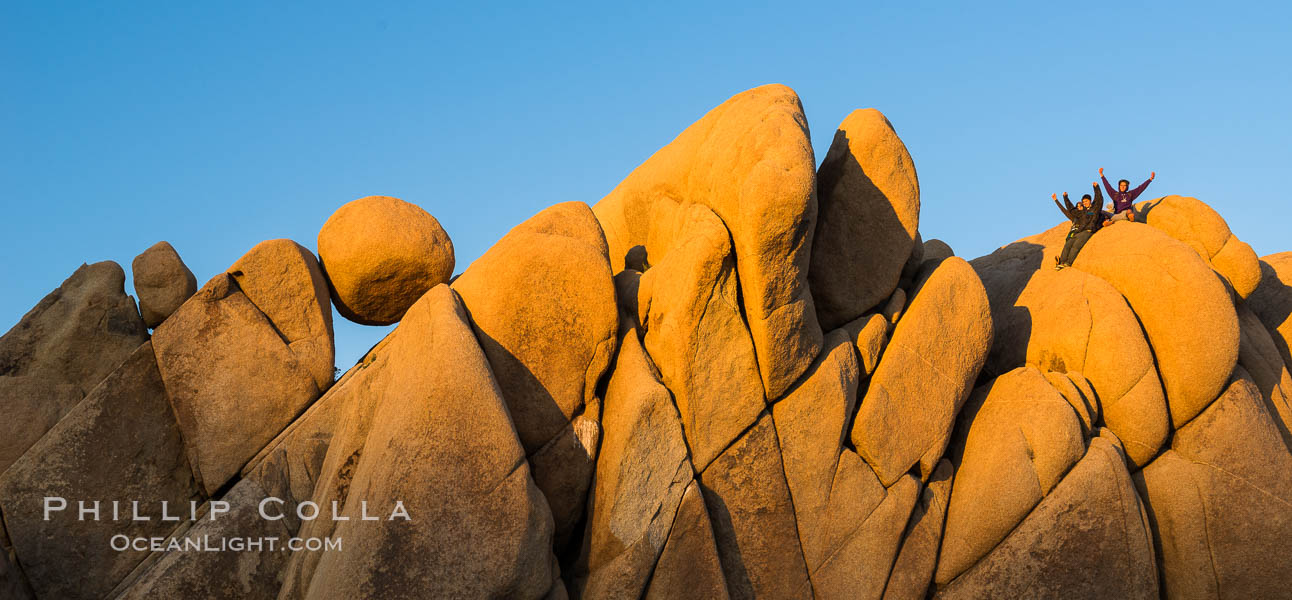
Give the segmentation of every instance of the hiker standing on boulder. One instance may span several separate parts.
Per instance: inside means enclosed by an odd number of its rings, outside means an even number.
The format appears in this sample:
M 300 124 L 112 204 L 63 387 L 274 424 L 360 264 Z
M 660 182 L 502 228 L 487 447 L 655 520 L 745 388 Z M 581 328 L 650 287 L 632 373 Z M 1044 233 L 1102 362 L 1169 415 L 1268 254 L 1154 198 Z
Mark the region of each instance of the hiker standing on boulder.
M 1063 195 L 1063 204 L 1059 204 L 1057 196 L 1052 193 L 1052 198 L 1062 213 L 1071 220 L 1072 224 L 1061 253 L 1056 258 L 1056 270 L 1071 266 L 1080 251 L 1089 240 L 1105 223 L 1110 216 L 1102 211 L 1103 199 L 1098 183 L 1092 183 L 1094 198 L 1089 194 L 1084 195 L 1076 206 L 1071 203 L 1066 192 Z
M 1104 170 L 1101 166 L 1099 172 L 1103 185 L 1113 202 L 1111 221 L 1134 221 L 1134 213 L 1131 209 L 1135 200 L 1155 178 L 1155 172 L 1151 172 L 1149 178 L 1133 190 L 1129 188 L 1129 181 L 1124 179 L 1120 180 L 1116 191 L 1104 175 Z

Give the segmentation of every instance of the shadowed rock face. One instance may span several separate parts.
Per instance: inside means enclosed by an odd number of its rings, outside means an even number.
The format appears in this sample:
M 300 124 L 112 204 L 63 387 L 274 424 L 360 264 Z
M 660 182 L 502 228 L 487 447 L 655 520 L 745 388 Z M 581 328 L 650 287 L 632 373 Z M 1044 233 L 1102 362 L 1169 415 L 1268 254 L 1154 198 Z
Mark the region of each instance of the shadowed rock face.
M 1268 330 L 1286 367 L 1292 369 L 1292 299 L 1292 252 L 1283 252 L 1263 257 L 1260 262 L 1262 276 L 1260 284 L 1246 303 Z
M 600 405 L 594 389 L 613 358 L 618 311 L 604 237 L 594 215 L 584 203 L 568 202 L 548 208 L 513 229 L 451 284 L 461 297 L 476 335 L 502 391 L 502 395 L 533 470 L 534 480 L 547 498 L 555 516 L 558 546 L 567 544 L 582 517 L 600 437 Z
M 197 291 L 196 279 L 175 250 L 168 242 L 162 241 L 155 244 L 136 257 L 132 263 L 134 287 L 139 298 L 139 309 L 145 323 L 149 328 L 155 328 L 175 311 Z
M 933 576 L 938 559 L 938 552 L 942 537 L 947 507 L 952 486 L 954 469 L 948 460 L 943 459 L 935 470 L 913 511 L 902 538 L 900 550 L 896 558 L 884 591 L 884 599 L 914 599 L 923 598 Z
M 779 442 L 771 416 L 765 413 L 747 433 L 735 442 L 700 475 L 700 483 L 709 509 L 718 550 L 729 593 L 734 598 L 777 597 L 801 597 L 811 592 L 809 573 L 802 553 L 798 527 L 779 449 Z
M 874 109 L 856 110 L 841 123 L 818 173 L 818 215 L 811 261 L 810 280 L 818 315 L 824 329 L 833 329 L 871 309 L 892 292 L 912 251 L 918 228 L 920 204 L 919 187 L 914 165 L 906 148 L 882 113 Z
M 113 535 L 165 537 L 177 524 L 161 520 L 161 502 L 168 502 L 170 515 L 188 515 L 190 502 L 201 498 L 181 440 L 181 431 L 170 412 L 151 342 L 141 345 L 0 478 L 0 507 L 19 564 L 37 597 L 70 598 L 101 598 L 149 554 L 136 549 L 114 550 L 108 543 Z M 44 518 L 45 497 L 66 498 L 67 508 Z M 150 520 L 133 520 L 135 502 L 140 503 L 139 515 Z M 80 500 L 95 513 L 82 514 Z
M 106 261 L 80 267 L 56 289 L 44 298 L 0 339 L 0 376 L 30 376 L 53 382 L 75 385 L 84 395 L 125 360 L 147 337 L 147 332 L 131 297 L 124 293 L 124 271 L 115 263 Z
M 0 419 L 0 473 L 19 458 L 83 398 L 147 339 L 147 330 L 136 309 L 134 300 L 124 293 L 124 271 L 115 263 L 107 261 L 80 267 L 56 289 L 46 296 L 0 339 L 0 408 L 6 418 Z
M 203 552 L 186 551 L 158 553 L 154 555 L 113 591 L 121 594 L 109 596 L 123 600 L 132 599 L 198 597 L 231 600 L 258 597 L 274 597 L 279 587 L 279 574 L 290 556 L 285 552 Z M 222 499 L 229 504 L 229 512 L 214 520 L 205 518 L 177 529 L 172 538 L 184 544 L 233 538 L 262 539 L 272 537 L 285 539 L 291 534 L 283 521 L 262 519 L 258 504 L 270 495 L 253 480 L 245 479 L 238 482 Z
M 1258 317 L 1244 305 L 1240 305 L 1238 311 L 1241 338 L 1240 345 L 1239 366 L 1250 375 L 1261 394 L 1267 410 L 1286 445 L 1292 449 L 1292 377 L 1284 364 L 1270 331 L 1266 329 Z
M 626 330 L 607 390 L 602 422 L 605 432 L 587 510 L 587 526 L 579 561 L 574 570 L 571 590 L 579 597 L 640 597 L 670 536 L 685 493 L 695 480 L 679 418 L 666 387 L 656 378 L 634 329 Z M 693 499 L 703 515 L 703 500 Z
M 400 327 L 402 348 L 391 348 L 384 365 L 386 392 L 378 399 L 363 449 L 354 467 L 342 513 L 351 519 L 339 523 L 332 535 L 347 541 L 346 550 L 322 556 L 310 581 L 307 598 L 402 597 L 535 597 L 551 586 L 552 515 L 529 473 L 522 448 L 510 423 L 500 390 L 468 324 L 465 311 L 456 294 L 443 285 L 433 289 L 408 311 Z M 365 499 L 380 514 L 386 514 L 401 500 L 411 518 L 374 524 L 360 520 Z
M 367 199 L 340 209 L 319 236 L 327 274 L 308 250 L 289 240 L 264 241 L 166 314 L 150 340 L 114 263 L 82 267 L 0 342 L 0 596 L 19 598 L 623 598 L 1210 598 L 1286 596 L 1292 585 L 1292 375 L 1292 252 L 1258 258 L 1198 199 L 1174 196 L 1139 203 L 1136 222 L 1115 223 L 1094 235 L 1069 269 L 1052 270 L 1068 228 L 1062 223 L 966 263 L 940 240 L 921 241 L 918 186 L 912 156 L 879 111 L 856 111 L 843 120 L 829 154 L 816 171 L 801 105 L 788 87 L 768 86 L 738 94 L 683 131 L 597 204 L 560 203 L 519 224 L 449 284 L 448 236 L 396 199 Z M 289 537 L 343 540 L 343 550 L 190 553 L 109 550 L 109 538 L 118 532 L 180 542 L 217 537 Z M 43 520 L 45 496 L 191 505 L 215 521 L 79 521 L 70 510 Z M 349 312 L 400 324 L 334 383 L 330 289 Z M 273 500 L 283 520 L 261 519 L 260 502 Z M 399 231 L 384 239 L 361 235 L 375 224 Z
M 32 600 L 34 597 L 24 575 L 20 570 L 16 562 L 16 556 L 3 525 L 3 515 L 0 515 L 0 595 L 15 600 Z

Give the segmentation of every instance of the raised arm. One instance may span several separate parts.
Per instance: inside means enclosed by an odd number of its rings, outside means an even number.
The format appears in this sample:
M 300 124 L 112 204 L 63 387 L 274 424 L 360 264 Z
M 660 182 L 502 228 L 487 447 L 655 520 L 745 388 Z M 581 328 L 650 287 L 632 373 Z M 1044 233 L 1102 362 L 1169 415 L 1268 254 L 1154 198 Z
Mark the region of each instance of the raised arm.
M 1103 169 L 1102 166 L 1099 170 L 1100 177 L 1102 181 L 1104 187 L 1107 191 L 1109 195 L 1115 198 L 1116 196 L 1115 190 L 1107 179 L 1103 173 Z
M 1094 202 L 1093 204 L 1101 211 L 1104 209 L 1104 198 L 1098 183 L 1092 183 Z
M 1069 210 L 1064 208 L 1064 206 L 1060 204 L 1055 194 L 1052 194 L 1052 198 L 1056 206 L 1064 215 L 1066 217 L 1070 219 L 1072 218 Z M 1067 197 L 1065 193 L 1065 202 L 1067 202 Z
M 1140 185 L 1129 192 L 1129 201 L 1132 202 L 1140 195 L 1153 180 L 1155 177 L 1155 172 L 1151 172 L 1150 178 L 1146 180 Z

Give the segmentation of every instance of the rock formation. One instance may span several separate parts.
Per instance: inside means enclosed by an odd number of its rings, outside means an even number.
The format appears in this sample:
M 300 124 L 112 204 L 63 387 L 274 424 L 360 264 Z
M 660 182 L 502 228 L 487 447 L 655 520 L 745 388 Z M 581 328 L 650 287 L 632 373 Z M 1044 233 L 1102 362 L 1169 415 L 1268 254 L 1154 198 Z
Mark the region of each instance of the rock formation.
M 216 276 L 155 331 L 152 340 L 169 401 L 181 429 L 192 468 L 208 494 L 213 494 L 230 481 L 254 455 L 307 408 L 331 383 L 334 350 L 324 282 L 313 254 L 290 240 L 270 240 L 257 245 L 226 272 Z
M 0 406 L 4 407 L 6 418 L 0 421 L 0 473 L 17 460 L 141 344 L 148 339 L 147 329 L 132 300 L 124 291 L 124 271 L 114 262 L 101 262 L 91 265 L 83 265 L 25 315 L 0 341 Z
M 614 286 L 603 235 L 586 203 L 569 202 L 551 207 L 513 229 L 454 281 L 451 287 L 460 295 L 476 335 L 502 392 L 512 421 L 531 466 L 536 484 L 546 497 L 556 519 L 557 545 L 565 545 L 581 518 L 601 436 L 599 401 L 594 390 L 613 357 L 617 320 Z
M 437 220 L 420 207 L 396 198 L 370 195 L 345 204 L 329 217 L 320 231 L 317 239 L 319 260 L 327 271 L 332 299 L 341 315 L 360 324 L 385 325 L 399 321 L 405 312 L 427 291 L 436 285 L 447 282 L 452 274 L 455 262 L 452 242 Z
M 169 243 L 161 240 L 136 257 L 132 263 L 133 284 L 138 296 L 139 309 L 145 323 L 150 328 L 155 328 L 178 309 L 183 303 L 197 291 L 196 278 Z
M 201 287 L 164 241 L 135 259 L 137 308 L 115 263 L 82 266 L 0 340 L 0 597 L 7 598 L 807 598 L 1199 598 L 1287 596 L 1292 581 L 1292 307 L 1292 252 L 1258 258 L 1203 201 L 1177 195 L 1139 203 L 1135 222 L 1117 222 L 1094 236 L 1070 269 L 1052 270 L 1066 227 L 1060 224 L 968 262 L 919 232 L 920 195 L 912 157 L 881 112 L 861 109 L 845 118 L 818 170 L 799 98 L 782 85 L 739 93 L 684 130 L 597 203 L 558 203 L 518 225 L 453 280 L 452 244 L 433 216 L 399 199 L 372 196 L 342 206 L 319 231 L 318 255 L 290 240 L 263 241 Z M 336 379 L 331 306 L 353 321 L 400 324 Z M 341 548 L 253 546 L 219 552 L 173 550 L 230 540 L 339 542 Z
M 913 247 L 918 226 L 920 203 L 918 179 L 910 155 L 886 118 L 874 108 L 854 111 L 839 126 L 831 146 L 818 171 L 818 216 L 810 269 L 812 292 L 823 329 L 829 330 L 857 317 L 883 300 L 896 285 Z
M 739 94 L 711 111 L 650 158 L 593 207 L 607 238 L 612 270 L 623 270 L 630 251 L 640 246 L 648 265 L 658 264 L 676 244 L 677 227 L 689 221 L 675 215 L 689 203 L 709 208 L 727 228 L 741 285 L 741 304 L 757 355 L 759 372 L 768 398 L 782 396 L 820 351 L 822 336 L 807 279 L 817 212 L 814 159 L 805 117 L 798 96 L 786 86 L 768 85 Z

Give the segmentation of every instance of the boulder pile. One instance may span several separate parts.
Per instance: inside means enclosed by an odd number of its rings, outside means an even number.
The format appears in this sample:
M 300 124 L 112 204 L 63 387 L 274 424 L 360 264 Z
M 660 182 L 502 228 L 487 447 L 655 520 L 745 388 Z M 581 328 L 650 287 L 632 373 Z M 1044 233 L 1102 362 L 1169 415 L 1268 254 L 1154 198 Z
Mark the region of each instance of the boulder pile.
M 138 308 L 114 262 L 83 266 L 0 340 L 0 598 L 872 598 L 1162 598 L 1287 597 L 1292 584 L 1292 310 L 1292 252 L 1259 258 L 1207 203 L 1175 195 L 1139 203 L 1135 221 L 1114 223 L 1094 236 L 1069 270 L 1052 270 L 1067 225 L 1060 225 L 968 261 L 918 231 L 921 200 L 914 162 L 889 120 L 872 108 L 848 114 L 818 168 L 800 101 L 791 89 L 773 84 L 738 94 L 681 132 L 599 202 L 556 204 L 515 227 L 455 278 L 452 244 L 436 220 L 411 202 L 367 197 L 341 207 L 319 232 L 317 254 L 291 240 L 264 241 L 199 288 L 173 248 L 160 242 L 134 261 Z M 399 325 L 337 378 L 331 307 L 357 323 Z M 219 552 L 183 550 L 232 540 L 245 544 Z

